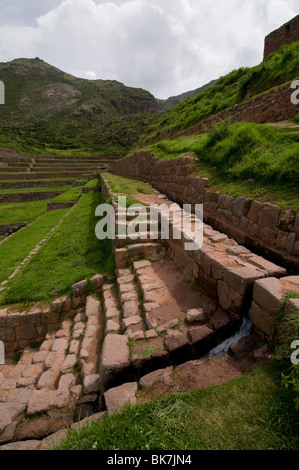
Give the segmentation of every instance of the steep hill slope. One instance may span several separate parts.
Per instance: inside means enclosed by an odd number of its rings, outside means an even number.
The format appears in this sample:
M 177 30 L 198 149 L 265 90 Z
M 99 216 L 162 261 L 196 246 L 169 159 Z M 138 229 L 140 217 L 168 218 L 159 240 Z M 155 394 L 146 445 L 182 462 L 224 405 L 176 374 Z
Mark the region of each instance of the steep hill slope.
M 165 100 L 161 100 L 157 99 L 158 105 L 158 107 L 161 112 L 165 112 L 168 111 L 174 107 L 182 101 L 186 100 L 186 99 L 194 97 L 198 95 L 202 92 L 210 87 L 214 84 L 215 84 L 217 80 L 212 80 L 207 84 L 199 88 L 183 93 L 179 95 L 173 96 Z
M 0 146 L 12 148 L 19 151 L 28 151 L 38 153 L 75 153 L 90 152 L 118 154 L 124 154 L 135 142 L 151 121 L 157 110 L 157 104 L 155 98 L 148 92 L 141 89 L 130 88 L 116 81 L 91 80 L 79 79 L 63 72 L 37 58 L 35 59 L 16 59 L 11 62 L 0 64 L 0 79 L 5 83 L 5 92 L 6 104 L 0 107 Z
M 173 136 L 177 133 L 185 130 L 224 110 L 231 108 L 235 105 L 245 101 L 260 94 L 265 93 L 273 88 L 295 79 L 299 77 L 299 41 L 292 44 L 282 46 L 280 50 L 270 55 L 263 63 L 251 68 L 242 68 L 233 71 L 227 75 L 222 77 L 213 85 L 195 97 L 182 101 L 175 107 L 163 115 L 149 127 L 146 134 L 142 137 L 140 143 L 150 142 Z

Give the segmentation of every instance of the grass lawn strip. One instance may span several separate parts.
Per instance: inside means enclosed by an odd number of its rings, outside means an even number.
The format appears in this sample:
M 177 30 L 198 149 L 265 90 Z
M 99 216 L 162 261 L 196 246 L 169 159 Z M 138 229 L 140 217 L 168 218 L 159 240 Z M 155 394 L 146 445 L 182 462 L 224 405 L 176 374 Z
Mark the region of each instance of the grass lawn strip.
M 95 237 L 95 226 L 99 220 L 95 215 L 95 208 L 102 203 L 102 196 L 100 192 L 92 192 L 82 196 L 68 216 L 24 268 L 17 276 L 10 280 L 0 299 L 2 304 L 37 301 L 49 301 L 58 296 L 70 292 L 71 285 L 83 279 L 90 279 L 94 274 L 101 273 L 113 274 L 115 268 L 112 250 L 112 244 L 110 240 L 100 241 Z
M 15 270 L 31 251 L 57 224 L 65 214 L 67 210 L 58 210 L 43 214 L 34 222 L 25 228 L 15 234 L 0 245 L 0 257 L 1 261 L 0 282 L 6 280 Z
M 49 199 L 45 200 L 20 203 L 5 203 L 0 205 L 0 224 L 8 224 L 22 222 L 32 222 L 47 211 L 47 203 L 51 200 Z
M 107 416 L 76 431 L 69 431 L 68 436 L 54 449 L 65 450 L 227 450 L 294 450 L 298 448 L 299 440 L 296 430 L 296 413 L 291 392 L 282 387 L 279 379 L 280 375 L 271 364 L 264 368 L 257 368 L 250 374 L 221 385 L 207 388 L 184 394 L 173 394 L 133 407 L 126 407 L 122 412 Z
M 173 140 L 165 140 L 145 148 L 154 152 L 160 160 L 173 159 L 183 155 L 190 154 L 194 155 L 198 163 L 197 176 L 209 177 L 209 186 L 229 195 L 250 197 L 274 203 L 283 208 L 299 210 L 298 193 L 299 171 L 299 136 L 285 130 L 259 124 L 242 122 L 234 124 L 224 122 L 215 126 L 206 134 L 180 138 Z

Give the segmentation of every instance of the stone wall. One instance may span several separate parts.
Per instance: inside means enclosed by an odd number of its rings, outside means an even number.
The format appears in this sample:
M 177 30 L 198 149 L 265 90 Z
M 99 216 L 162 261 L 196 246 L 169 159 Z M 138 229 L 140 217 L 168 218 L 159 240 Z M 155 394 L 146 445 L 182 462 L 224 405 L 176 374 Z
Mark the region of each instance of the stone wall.
M 54 210 L 61 209 L 65 209 L 70 208 L 74 206 L 76 202 L 49 202 L 47 205 L 47 212 Z
M 285 44 L 289 44 L 296 41 L 299 41 L 299 15 L 298 15 L 276 30 L 267 35 L 265 39 L 264 56 L 264 60 L 272 53 L 280 49 L 281 46 Z
M 31 180 L 33 181 L 3 182 L 0 181 L 0 189 L 10 190 L 11 189 L 21 189 L 44 188 L 48 187 L 67 186 L 67 185 L 74 186 L 83 186 L 85 183 L 81 181 L 71 180 L 65 179 L 67 180 L 53 180 L 37 181 Z
M 50 310 L 42 311 L 38 308 L 28 312 L 15 312 L 11 313 L 6 309 L 0 310 L 0 340 L 5 344 L 5 353 L 7 354 L 21 352 L 32 343 L 44 341 L 51 324 L 52 328 L 59 327 L 60 323 L 60 318 L 59 314 L 53 314 Z
M 65 172 L 50 172 L 18 173 L 14 173 L 0 174 L 0 180 L 6 180 L 4 181 L 13 180 L 25 180 L 23 179 L 30 180 L 39 179 L 39 180 L 47 178 L 47 179 L 60 177 L 58 178 L 68 178 L 85 177 L 87 173 L 78 172 L 69 170 L 71 171 Z M 91 174 L 93 173 L 92 171 Z
M 3 203 L 11 203 L 26 202 L 37 201 L 47 199 L 51 199 L 58 196 L 64 192 L 62 191 L 53 191 L 49 192 L 42 192 L 14 193 L 0 194 L 0 204 Z
M 286 270 L 256 255 L 240 245 L 226 235 L 215 230 L 210 226 L 203 224 L 203 238 L 201 246 L 194 246 L 191 250 L 186 249 L 186 243 L 191 242 L 190 236 L 196 229 L 195 223 L 196 219 L 195 215 L 188 215 L 178 204 L 174 204 L 165 197 L 159 193 L 160 208 L 159 213 L 160 229 L 158 238 L 162 239 L 170 257 L 183 270 L 185 277 L 195 283 L 203 293 L 216 300 L 223 310 L 232 315 L 241 316 L 250 308 L 254 282 L 258 279 L 269 277 L 281 277 L 286 275 Z M 116 264 L 118 268 L 126 266 L 126 256 L 133 250 L 137 252 L 140 245 L 134 245 L 129 249 L 119 248 L 115 249 Z M 102 191 L 105 195 L 106 199 L 112 195 L 106 180 L 102 176 Z M 191 229 L 183 224 L 178 228 L 178 220 L 182 220 L 190 217 Z M 163 235 L 164 226 L 169 227 L 169 233 Z M 123 243 L 133 243 L 126 239 Z M 170 205 L 174 212 L 169 211 Z
M 257 280 L 254 285 L 252 308 L 252 320 L 254 329 L 268 339 L 274 339 L 279 341 L 283 336 L 283 323 L 279 321 L 278 314 L 284 298 L 288 292 L 296 293 L 298 298 L 291 298 L 286 302 L 282 312 L 280 312 L 280 317 L 287 316 L 291 311 L 298 310 L 299 308 L 299 276 L 290 276 L 279 279 L 271 277 L 265 279 Z
M 87 297 L 90 291 L 95 292 L 101 287 L 104 281 L 102 275 L 94 275 L 90 282 L 83 280 L 71 286 L 72 295 L 59 298 L 53 301 L 51 305 L 47 307 L 43 307 L 38 304 L 34 305 L 27 311 L 19 311 L 18 305 L 0 309 L 0 340 L 5 344 L 5 354 L 17 353 L 21 352 L 32 343 L 38 343 L 43 341 L 48 333 L 59 329 L 62 321 L 65 315 L 71 315 L 78 307 L 85 306 Z
M 270 92 L 254 97 L 223 111 L 184 131 L 177 133 L 175 137 L 186 136 L 201 133 L 205 133 L 211 126 L 212 122 L 218 122 L 229 117 L 232 123 L 243 121 L 259 123 L 263 123 L 287 120 L 294 118 L 299 112 L 299 104 L 295 105 L 291 102 L 291 97 L 294 91 L 291 87 L 292 81 L 270 91 Z
M 3 224 L 0 224 L 0 236 L 8 236 L 18 231 L 24 227 L 25 227 L 29 224 L 24 222 L 22 223 Z
M 149 183 L 170 199 L 181 205 L 186 204 L 203 204 L 204 216 L 204 221 L 248 248 L 285 267 L 299 272 L 299 214 L 291 210 L 284 210 L 272 204 L 259 202 L 250 198 L 227 196 L 209 188 L 208 179 L 197 177 L 192 175 L 195 169 L 193 157 L 187 156 L 171 160 L 159 161 L 151 152 L 138 152 L 127 158 L 116 162 L 112 167 L 111 171 L 117 174 L 142 180 Z

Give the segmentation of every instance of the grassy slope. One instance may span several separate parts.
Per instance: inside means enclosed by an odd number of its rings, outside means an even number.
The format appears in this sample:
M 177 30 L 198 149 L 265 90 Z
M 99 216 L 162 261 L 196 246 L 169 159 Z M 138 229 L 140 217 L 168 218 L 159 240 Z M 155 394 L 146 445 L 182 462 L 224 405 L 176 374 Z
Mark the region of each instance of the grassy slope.
M 138 180 L 133 179 L 115 175 L 108 173 L 102 175 L 106 178 L 113 193 L 120 193 L 128 195 L 136 193 L 149 194 L 153 194 L 154 192 L 152 188 L 148 184 Z
M 98 204 L 102 204 L 102 195 L 98 192 L 93 192 L 82 196 L 73 210 L 23 270 L 13 279 L 9 283 L 1 298 L 1 303 L 5 304 L 43 300 L 48 301 L 54 297 L 69 292 L 72 284 L 85 278 L 89 278 L 98 273 L 112 273 L 114 269 L 114 262 L 110 241 L 99 241 L 95 235 L 95 227 L 98 220 L 95 216 L 95 210 Z
M 67 191 L 69 190 L 73 187 L 69 185 L 59 186 L 58 185 L 55 187 L 51 187 L 31 188 L 11 189 L 0 189 L 0 194 L 4 194 L 23 193 L 46 192 L 59 191 Z
M 162 116 L 150 126 L 147 132 L 140 140 L 141 144 L 152 141 L 166 135 L 174 134 L 176 132 L 184 130 L 225 109 L 227 109 L 234 105 L 264 92 L 298 77 L 299 72 L 299 41 L 292 44 L 283 46 L 279 51 L 272 54 L 262 63 L 252 68 L 242 68 L 233 71 L 227 75 L 222 77 L 212 86 L 196 97 L 188 99 L 182 102 L 174 108 Z
M 298 195 L 299 173 L 299 136 L 273 127 L 250 123 L 238 123 L 231 125 L 225 122 L 216 126 L 207 134 L 181 138 L 174 140 L 165 140 L 146 148 L 151 150 L 161 159 L 171 159 L 187 153 L 195 155 L 198 161 L 198 174 L 203 177 L 209 177 L 210 186 L 223 192 L 234 196 L 241 195 L 273 202 L 283 207 L 299 210 Z
M 292 399 L 294 394 L 282 388 L 275 373 L 270 366 L 264 369 L 258 368 L 248 375 L 216 387 L 212 387 L 181 395 L 176 394 L 144 404 L 126 409 L 119 414 L 114 414 L 75 432 L 70 431 L 67 439 L 56 448 L 62 450 L 169 450 L 269 450 L 298 449 L 299 441 L 294 422 L 296 418 Z
M 152 188 L 148 184 L 141 181 L 129 178 L 123 177 L 109 173 L 103 175 L 107 180 L 109 185 L 112 192 L 116 194 L 120 193 L 121 195 L 126 197 L 126 207 L 129 208 L 130 206 L 135 204 L 143 206 L 144 204 L 140 202 L 137 195 L 137 198 L 133 197 L 132 194 L 137 194 L 137 193 L 146 194 L 153 194 L 154 192 Z M 122 201 L 120 201 L 120 205 L 123 205 Z M 115 201 L 117 196 L 114 196 Z
M 38 59 L 19 59 L 8 63 L 0 63 L 0 76 L 6 87 L 6 105 L 0 108 L 0 146 L 14 149 L 21 152 L 39 153 L 92 155 L 93 153 L 122 155 L 128 151 L 153 119 L 156 109 L 156 101 L 150 93 L 144 90 L 127 87 L 117 81 L 89 80 L 78 79 L 55 68 Z
M 58 196 L 51 200 L 54 202 L 73 202 L 78 200 L 82 193 L 82 187 L 75 187 L 71 189 Z
M 43 201 L 38 201 L 19 203 L 5 203 L 0 205 L 0 224 L 6 224 L 22 222 L 31 222 L 44 213 L 47 209 L 47 204 L 50 200 L 41 200 Z
M 66 210 L 59 210 L 46 213 L 37 220 L 5 241 L 4 243 L 0 245 L 0 258 L 1 262 L 0 281 L 1 282 L 9 277 L 30 252 L 50 231 L 56 225 L 66 212 Z

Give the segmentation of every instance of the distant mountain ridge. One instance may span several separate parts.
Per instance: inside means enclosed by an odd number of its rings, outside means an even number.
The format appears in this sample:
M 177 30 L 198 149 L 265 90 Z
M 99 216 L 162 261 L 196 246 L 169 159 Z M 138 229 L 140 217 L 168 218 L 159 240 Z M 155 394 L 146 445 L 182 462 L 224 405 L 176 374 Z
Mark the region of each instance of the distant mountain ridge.
M 166 111 L 172 108 L 186 98 L 196 96 L 215 82 L 215 80 L 202 87 L 165 100 L 158 100 L 148 91 L 138 88 L 132 88 L 114 80 L 90 80 L 75 77 L 62 71 L 38 58 L 32 59 L 21 58 L 5 63 L 0 63 L 0 79 L 5 83 L 5 105 L 0 106 L 0 147 L 9 148 L 19 152 L 43 154 L 72 154 L 125 155 L 136 143 L 154 121 Z
M 16 59 L 7 63 L 0 63 L 0 79 L 5 83 L 5 105 L 0 107 L 0 146 L 13 148 L 17 150 L 42 152 L 56 149 L 58 153 L 62 151 L 79 152 L 86 150 L 101 153 L 124 154 L 135 143 L 139 136 L 156 116 L 158 109 L 156 100 L 152 94 L 142 89 L 128 87 L 116 81 L 104 80 L 90 80 L 77 78 L 50 65 L 37 57 L 36 59 Z
M 216 83 L 217 80 L 213 80 L 208 83 L 194 90 L 188 91 L 176 96 L 170 97 L 168 99 L 164 100 L 157 99 L 158 107 L 159 111 L 163 112 L 167 112 L 181 102 L 188 98 L 194 97 L 196 96 Z

